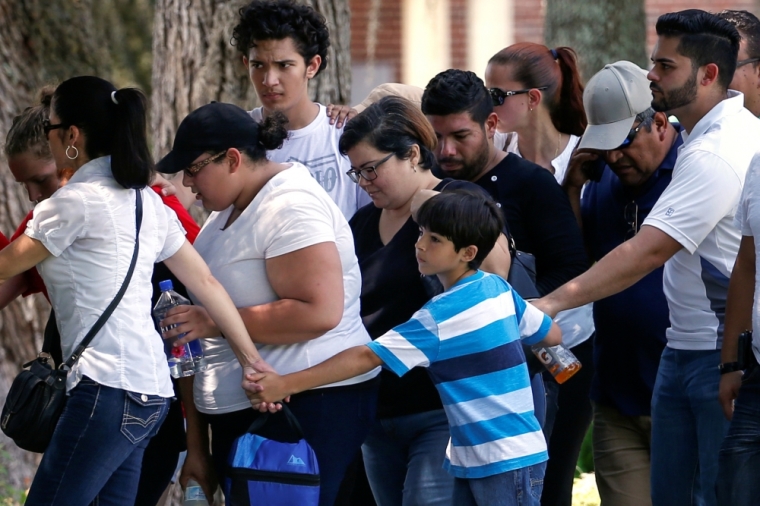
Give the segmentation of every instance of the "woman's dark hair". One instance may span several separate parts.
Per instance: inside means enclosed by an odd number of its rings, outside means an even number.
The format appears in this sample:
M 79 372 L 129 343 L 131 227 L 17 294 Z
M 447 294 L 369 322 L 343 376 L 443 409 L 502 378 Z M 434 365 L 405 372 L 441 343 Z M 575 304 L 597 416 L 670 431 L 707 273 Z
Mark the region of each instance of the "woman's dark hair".
M 56 88 L 52 101 L 52 108 L 64 127 L 76 126 L 85 134 L 85 151 L 89 159 L 110 155 L 112 175 L 120 185 L 126 188 L 140 188 L 149 184 L 154 172 L 154 163 L 148 146 L 147 135 L 146 98 L 140 90 L 133 88 L 116 89 L 110 82 L 94 76 L 78 76 L 63 82 Z
M 286 127 L 288 120 L 283 113 L 278 111 L 269 115 L 262 121 L 258 125 L 256 136 L 256 143 L 240 148 L 240 151 L 247 155 L 250 160 L 254 162 L 265 160 L 267 151 L 279 149 L 287 138 L 289 133 Z
M 504 219 L 502 213 L 493 200 L 481 194 L 461 189 L 439 193 L 423 203 L 417 213 L 416 220 L 419 226 L 441 235 L 453 242 L 456 251 L 474 244 L 478 249 L 476 256 L 468 265 L 472 269 L 477 269 L 493 248 L 504 226 Z
M 717 16 L 698 9 L 691 9 L 683 11 L 665 14 L 659 17 L 656 26 L 656 32 L 658 36 L 680 38 L 677 50 L 679 54 L 687 57 L 691 60 L 694 71 L 698 68 L 711 63 L 717 64 L 719 70 L 718 83 L 723 89 L 727 89 L 731 82 L 735 71 L 741 37 L 736 28 L 728 21 Z
M 321 64 L 315 76 L 327 66 L 329 41 L 329 33 L 325 18 L 311 7 L 288 0 L 255 0 L 239 10 L 239 22 L 234 28 L 231 42 L 245 57 L 249 57 L 249 50 L 255 46 L 257 41 L 292 39 L 299 53 L 307 64 L 318 54 L 321 58 Z
M 438 74 L 428 83 L 422 96 L 421 105 L 422 112 L 426 115 L 443 116 L 467 112 L 472 120 L 477 124 L 484 125 L 488 117 L 493 111 L 493 105 L 491 97 L 482 80 L 474 72 L 455 69 L 449 69 Z
M 8 158 L 26 153 L 30 153 L 40 160 L 53 160 L 49 147 L 48 140 L 43 128 L 43 121 L 48 118 L 51 99 L 55 89 L 49 85 L 40 90 L 38 104 L 27 108 L 19 115 L 14 118 L 12 125 L 8 132 L 4 149 L 4 155 Z
M 489 64 L 508 65 L 512 68 L 512 78 L 526 88 L 548 88 L 542 92 L 554 126 L 559 132 L 581 136 L 588 124 L 583 104 L 583 85 L 577 66 L 577 57 L 575 51 L 568 47 L 559 47 L 553 50 L 541 44 L 525 42 L 511 45 L 497 53 L 489 60 Z
M 397 96 L 387 96 L 367 108 L 347 123 L 339 142 L 339 151 L 344 155 L 361 142 L 365 142 L 382 152 L 393 153 L 398 159 L 409 159 L 412 146 L 418 145 L 420 150 L 420 160 L 419 165 L 425 169 L 432 169 L 435 164 L 435 157 L 433 153 L 437 144 L 434 130 L 418 107 L 408 100 Z

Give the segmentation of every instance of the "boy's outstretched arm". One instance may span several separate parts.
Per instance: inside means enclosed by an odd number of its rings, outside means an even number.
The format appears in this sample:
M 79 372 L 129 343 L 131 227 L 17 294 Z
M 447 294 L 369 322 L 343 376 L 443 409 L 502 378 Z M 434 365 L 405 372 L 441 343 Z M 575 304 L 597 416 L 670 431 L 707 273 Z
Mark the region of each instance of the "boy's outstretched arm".
M 242 386 L 248 391 L 252 402 L 256 400 L 260 401 L 259 410 L 266 409 L 268 403 L 279 401 L 291 395 L 324 385 L 342 381 L 366 373 L 383 364 L 382 360 L 367 346 L 363 345 L 350 348 L 317 365 L 305 370 L 281 376 L 270 372 L 251 374 L 247 374 Z

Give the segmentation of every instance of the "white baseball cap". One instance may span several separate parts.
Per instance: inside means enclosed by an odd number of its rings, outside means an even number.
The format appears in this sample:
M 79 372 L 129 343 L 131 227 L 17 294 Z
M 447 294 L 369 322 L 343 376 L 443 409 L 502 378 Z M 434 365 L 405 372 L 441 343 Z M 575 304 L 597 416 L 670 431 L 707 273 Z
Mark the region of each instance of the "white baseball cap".
M 633 125 L 636 116 L 651 107 L 652 96 L 646 71 L 630 61 L 619 61 L 607 65 L 590 79 L 584 91 L 583 97 L 584 107 L 588 120 L 588 124 L 578 147 L 603 150 L 615 149 L 623 143 Z

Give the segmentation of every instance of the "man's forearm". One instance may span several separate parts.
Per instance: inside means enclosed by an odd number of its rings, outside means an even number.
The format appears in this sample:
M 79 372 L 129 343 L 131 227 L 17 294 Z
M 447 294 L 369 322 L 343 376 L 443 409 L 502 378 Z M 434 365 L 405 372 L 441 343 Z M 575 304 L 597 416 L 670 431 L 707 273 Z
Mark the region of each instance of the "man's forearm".
M 729 283 L 721 358 L 722 363 L 734 362 L 737 360 L 738 342 L 738 335 L 745 330 L 752 328 L 752 307 L 754 302 L 755 276 L 756 269 L 755 264 L 754 238 L 744 236 L 742 240 L 739 253 L 736 260 Z

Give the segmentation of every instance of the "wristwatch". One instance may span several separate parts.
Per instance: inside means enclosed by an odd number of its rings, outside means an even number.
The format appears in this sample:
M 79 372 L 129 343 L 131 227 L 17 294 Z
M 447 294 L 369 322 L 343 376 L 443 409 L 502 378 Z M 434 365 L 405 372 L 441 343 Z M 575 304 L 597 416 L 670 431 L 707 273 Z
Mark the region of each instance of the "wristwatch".
M 741 370 L 740 366 L 738 362 L 728 362 L 726 363 L 721 363 L 718 367 L 721 375 L 733 372 L 739 371 Z

